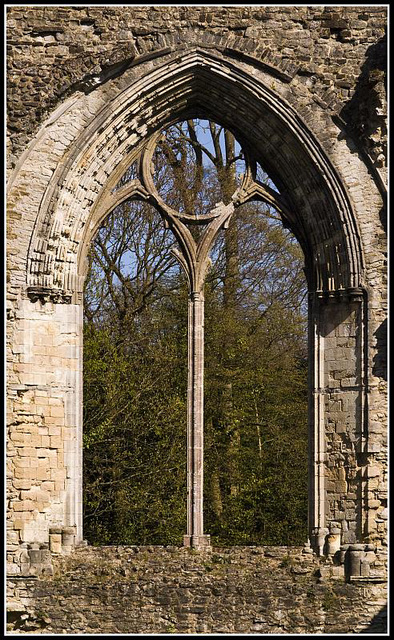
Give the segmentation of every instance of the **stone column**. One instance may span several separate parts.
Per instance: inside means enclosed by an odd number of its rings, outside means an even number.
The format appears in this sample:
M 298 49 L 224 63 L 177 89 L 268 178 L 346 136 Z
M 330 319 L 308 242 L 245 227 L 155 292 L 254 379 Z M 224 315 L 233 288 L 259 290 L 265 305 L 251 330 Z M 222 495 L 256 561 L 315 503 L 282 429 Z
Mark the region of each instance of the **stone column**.
M 324 401 L 324 337 L 321 330 L 321 309 L 316 295 L 312 292 L 309 296 L 309 328 L 308 333 L 310 358 L 309 363 L 309 380 L 308 384 L 310 397 L 309 404 L 309 520 L 308 526 L 311 546 L 318 555 L 323 555 L 323 550 L 327 533 L 325 507 L 325 469 L 324 465 L 325 457 Z
M 187 533 L 184 537 L 184 545 L 196 548 L 203 548 L 210 545 L 209 536 L 203 534 L 203 439 L 204 417 L 204 292 L 194 291 L 189 296 L 188 317 L 188 408 L 187 431 Z

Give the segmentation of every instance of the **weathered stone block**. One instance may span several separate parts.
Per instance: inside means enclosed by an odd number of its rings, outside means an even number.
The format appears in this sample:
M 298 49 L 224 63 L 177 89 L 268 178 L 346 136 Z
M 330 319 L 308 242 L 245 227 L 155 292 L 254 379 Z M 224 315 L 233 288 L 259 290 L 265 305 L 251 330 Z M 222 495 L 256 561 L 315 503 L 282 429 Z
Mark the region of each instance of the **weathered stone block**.
M 60 554 L 62 550 L 62 540 L 61 533 L 57 534 L 53 533 L 49 533 L 49 539 L 50 551 L 53 553 Z

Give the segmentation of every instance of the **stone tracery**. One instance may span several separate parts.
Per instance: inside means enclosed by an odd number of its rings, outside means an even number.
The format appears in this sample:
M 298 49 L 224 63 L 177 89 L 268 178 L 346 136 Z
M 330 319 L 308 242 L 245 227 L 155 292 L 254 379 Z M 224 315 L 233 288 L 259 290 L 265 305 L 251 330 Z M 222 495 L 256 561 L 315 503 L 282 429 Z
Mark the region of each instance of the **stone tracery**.
M 257 179 L 257 163 L 251 155 L 241 149 L 239 156 L 244 159 L 244 171 L 240 176 L 237 187 L 226 204 L 222 200 L 202 216 L 195 213 L 177 210 L 167 203 L 156 187 L 154 173 L 154 157 L 158 150 L 164 134 L 161 130 L 146 143 L 140 155 L 127 170 L 112 193 L 116 194 L 116 205 L 125 200 L 142 199 L 148 201 L 160 214 L 166 227 L 170 227 L 178 242 L 179 249 L 173 248 L 172 252 L 184 270 L 189 286 L 188 330 L 189 334 L 188 377 L 187 472 L 188 483 L 187 498 L 187 531 L 184 544 L 198 548 L 209 545 L 209 536 L 204 534 L 203 521 L 203 446 L 204 418 L 203 413 L 204 393 L 204 284 L 210 261 L 209 255 L 218 234 L 222 228 L 226 229 L 237 208 L 246 203 L 257 199 L 273 206 L 285 217 L 286 208 L 280 195 L 276 190 Z M 196 225 L 204 229 L 198 239 L 193 236 L 190 229 Z

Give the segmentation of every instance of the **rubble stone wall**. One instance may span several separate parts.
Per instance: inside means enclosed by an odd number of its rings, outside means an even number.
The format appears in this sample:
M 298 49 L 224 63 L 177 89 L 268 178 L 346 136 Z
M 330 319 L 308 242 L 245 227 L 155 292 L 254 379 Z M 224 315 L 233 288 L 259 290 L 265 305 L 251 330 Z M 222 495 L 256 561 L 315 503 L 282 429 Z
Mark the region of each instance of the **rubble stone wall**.
M 366 152 L 370 154 L 376 166 L 383 167 L 386 140 L 385 107 L 385 32 L 388 10 L 383 6 L 287 6 L 242 7 L 177 6 L 159 7 L 136 6 L 125 11 L 124 7 L 55 7 L 8 7 L 8 29 L 9 99 L 8 123 L 11 133 L 11 160 L 16 160 L 38 130 L 39 126 L 56 106 L 91 78 L 110 73 L 113 67 L 153 51 L 192 41 L 194 34 L 216 43 L 277 67 L 278 72 L 294 76 L 306 95 L 330 110 L 346 111 L 346 124 L 358 134 Z
M 128 634 L 187 633 L 298 634 L 384 634 L 387 630 L 386 587 L 383 582 L 344 581 L 341 568 L 324 562 L 298 548 L 289 549 L 284 547 L 215 548 L 209 553 L 171 547 L 87 547 L 57 560 L 53 576 L 9 580 L 9 629 L 16 633 L 55 634 Z

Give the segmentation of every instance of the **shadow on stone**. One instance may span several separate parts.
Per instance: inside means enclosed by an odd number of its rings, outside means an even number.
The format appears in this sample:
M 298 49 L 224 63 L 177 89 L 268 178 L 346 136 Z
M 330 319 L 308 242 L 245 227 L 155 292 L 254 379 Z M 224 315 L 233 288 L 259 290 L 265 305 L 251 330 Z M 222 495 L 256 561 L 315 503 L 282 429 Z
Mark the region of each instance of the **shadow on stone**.
M 374 616 L 367 628 L 359 632 L 361 634 L 379 633 L 379 634 L 387 632 L 387 606 L 384 606 L 379 613 Z
M 387 366 L 386 362 L 387 358 L 386 354 L 387 348 L 387 320 L 384 320 L 377 329 L 374 334 L 376 341 L 377 352 L 373 359 L 373 364 L 372 371 L 374 376 L 379 377 L 387 381 Z
M 386 196 L 386 190 L 378 170 L 384 165 L 384 158 L 386 151 L 387 128 L 385 120 L 386 116 L 387 86 L 387 38 L 386 33 L 379 41 L 369 47 L 366 52 L 365 61 L 361 68 L 361 72 L 351 99 L 344 105 L 339 114 L 339 119 L 345 127 L 349 147 L 355 144 L 375 181 L 385 202 Z M 376 136 L 379 131 L 379 143 Z

